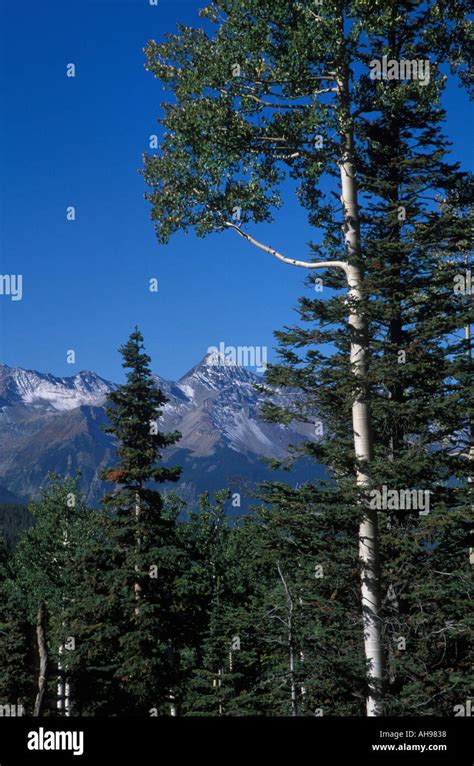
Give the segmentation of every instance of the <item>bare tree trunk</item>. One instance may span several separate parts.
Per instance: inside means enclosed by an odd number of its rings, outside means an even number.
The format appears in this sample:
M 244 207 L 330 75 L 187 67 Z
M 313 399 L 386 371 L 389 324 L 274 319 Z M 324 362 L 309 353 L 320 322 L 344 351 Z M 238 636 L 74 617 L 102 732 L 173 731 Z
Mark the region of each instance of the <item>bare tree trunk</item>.
M 38 610 L 36 631 L 38 652 L 40 663 L 38 681 L 38 691 L 35 702 L 33 716 L 38 717 L 43 714 L 44 704 L 44 697 L 47 685 L 48 657 L 46 638 L 46 609 L 44 604 L 41 604 Z
M 222 685 L 222 680 L 224 673 L 223 669 L 221 667 L 217 673 L 217 677 L 214 678 L 213 683 L 213 687 L 219 689 L 218 696 L 218 712 L 219 716 L 223 715 L 224 711 L 220 694 L 220 692 Z
M 57 698 L 56 707 L 59 714 L 68 717 L 70 716 L 70 683 L 67 677 L 67 663 L 63 660 L 65 649 L 64 642 L 59 645 L 58 658 Z M 63 533 L 63 544 L 66 549 L 70 545 L 68 530 L 68 520 L 66 517 L 66 527 Z M 62 624 L 63 632 L 65 632 L 65 622 L 63 619 Z M 63 594 L 63 605 L 67 598 Z
M 65 682 L 65 716 L 70 718 L 71 712 L 71 691 L 70 680 L 66 675 Z
M 383 657 L 380 624 L 381 601 L 379 575 L 378 520 L 376 511 L 369 508 L 365 496 L 369 483 L 369 466 L 373 456 L 373 440 L 370 410 L 365 381 L 368 357 L 368 333 L 367 322 L 359 307 L 362 300 L 362 284 L 360 230 L 355 169 L 353 162 L 354 144 L 352 129 L 346 130 L 342 137 L 340 171 L 341 175 L 341 197 L 344 213 L 344 230 L 348 264 L 347 270 L 350 308 L 349 321 L 351 346 L 350 359 L 356 383 L 352 412 L 354 443 L 356 459 L 356 481 L 362 496 L 360 501 L 365 507 L 359 530 L 359 551 L 362 615 L 368 686 L 367 701 L 367 716 L 382 716 L 382 697 Z M 348 71 L 338 81 L 338 95 L 345 121 L 349 115 Z
M 356 468 L 356 481 L 363 495 L 361 501 L 364 505 L 364 515 L 359 526 L 359 552 L 362 616 L 364 635 L 365 658 L 368 664 L 367 673 L 368 679 L 367 716 L 382 716 L 383 652 L 382 648 L 380 618 L 381 604 L 379 570 L 378 524 L 377 511 L 369 508 L 364 495 L 369 485 L 368 467 L 372 459 L 373 447 L 369 405 L 362 390 L 357 393 L 353 403 L 352 412 L 355 454 L 357 463 Z M 348 321 L 352 328 L 351 353 L 351 361 L 355 375 L 361 378 L 365 377 L 366 361 L 365 343 L 362 339 L 366 330 L 365 323 L 357 313 L 351 313 Z M 351 299 L 360 300 L 360 275 L 357 267 L 349 266 Z
M 474 484 L 474 417 L 471 412 L 469 419 L 468 432 L 469 443 L 468 446 L 469 452 L 468 452 L 471 469 L 468 478 L 468 485 L 473 486 Z M 469 371 L 472 367 L 472 349 L 471 326 L 469 322 L 468 322 L 465 327 L 466 351 L 469 362 Z M 467 254 L 465 259 L 466 273 L 466 282 L 470 275 L 470 270 L 469 257 Z M 469 547 L 469 561 L 471 566 L 474 566 L 474 547 Z M 474 529 L 471 529 L 469 534 L 474 535 Z M 474 510 L 474 506 L 472 506 L 470 510 Z
M 59 648 L 58 667 L 57 692 L 57 698 L 56 707 L 59 715 L 63 715 L 65 708 L 65 680 L 64 669 L 62 660 L 62 656 L 64 651 L 64 647 L 62 643 Z
M 288 659 L 289 665 L 290 690 L 291 702 L 291 714 L 295 717 L 299 715 L 297 693 L 295 677 L 295 656 L 294 641 L 293 620 L 294 604 L 290 590 L 281 569 L 279 560 L 277 563 L 277 569 L 285 591 L 287 602 L 287 620 L 286 622 L 287 630 Z
M 141 600 L 142 590 L 141 586 L 138 580 L 139 570 L 138 564 L 135 565 L 135 570 L 137 574 L 137 579 L 134 584 L 134 592 L 136 605 L 135 608 L 135 616 L 138 616 L 140 612 L 140 607 L 139 605 Z M 138 523 L 140 518 L 141 512 L 140 496 L 138 490 L 135 493 L 135 517 Z M 136 543 L 136 551 L 138 552 L 140 545 L 140 539 L 137 534 Z
M 58 713 L 68 718 L 71 714 L 71 695 L 70 682 L 67 676 L 67 669 L 66 664 L 63 660 L 65 649 L 64 643 L 59 646 L 58 668 L 57 691 L 57 703 L 56 705 Z
M 170 716 L 173 717 L 177 717 L 178 715 L 178 705 L 177 703 L 173 692 L 170 692 L 169 698 L 170 702 Z

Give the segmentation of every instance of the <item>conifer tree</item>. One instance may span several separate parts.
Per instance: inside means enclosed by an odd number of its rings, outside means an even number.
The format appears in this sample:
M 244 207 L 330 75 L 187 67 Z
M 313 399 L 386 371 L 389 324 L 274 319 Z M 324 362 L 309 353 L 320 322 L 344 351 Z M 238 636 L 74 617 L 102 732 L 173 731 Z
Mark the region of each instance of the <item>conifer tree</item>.
M 305 486 L 294 489 L 283 484 L 266 482 L 260 489 L 260 499 L 264 504 L 256 510 L 256 533 L 260 539 L 261 560 L 267 562 L 273 585 L 266 597 L 268 606 L 262 626 L 264 636 L 273 621 L 273 634 L 279 645 L 281 690 L 279 708 L 281 714 L 302 716 L 362 715 L 364 707 L 364 659 L 360 637 L 360 615 L 357 576 L 357 518 L 350 503 L 344 503 L 331 485 Z M 267 672 L 267 684 L 274 686 L 273 675 L 276 669 L 269 662 Z
M 186 660 L 183 656 L 182 667 L 187 669 L 181 692 L 183 714 L 188 715 L 217 715 L 222 708 L 220 678 L 222 658 L 216 659 L 211 648 L 215 642 L 215 628 L 216 616 L 221 613 L 224 584 L 227 574 L 229 537 L 231 533 L 225 514 L 224 506 L 229 494 L 226 490 L 217 493 L 213 504 L 207 492 L 199 497 L 198 511 L 189 513 L 185 522 L 179 526 L 181 546 L 186 556 L 186 563 L 180 579 L 180 588 L 185 605 Z
M 174 585 L 179 559 L 174 518 L 167 517 L 163 510 L 163 498 L 153 485 L 179 479 L 180 469 L 159 465 L 162 450 L 180 439 L 177 432 L 166 434 L 159 430 L 158 423 L 166 398 L 156 385 L 149 367 L 150 357 L 145 353 L 142 334 L 136 327 L 126 344 L 120 349 L 127 374 L 126 382 L 110 393 L 106 412 L 110 425 L 103 427 L 117 439 L 117 466 L 105 471 L 103 477 L 117 486 L 104 500 L 108 516 L 107 525 L 109 565 L 104 572 L 109 600 L 116 610 L 119 631 L 115 673 L 128 700 L 128 714 L 144 714 L 151 710 L 165 712 L 173 686 L 173 668 L 175 660 L 174 629 L 181 605 L 174 600 Z
M 15 579 L 12 552 L 7 550 L 0 538 L 0 706 L 7 706 L 12 715 L 32 714 L 35 689 L 35 658 L 32 650 L 33 634 Z
M 249 520 L 243 525 L 226 517 L 224 507 L 230 492 L 224 490 L 217 493 L 213 503 L 206 493 L 200 497 L 199 512 L 191 514 L 189 520 L 182 527 L 189 563 L 184 584 L 192 608 L 193 622 L 193 657 L 184 692 L 183 709 L 186 715 L 201 715 L 222 716 L 261 715 L 276 710 L 274 703 L 274 690 L 264 677 L 263 667 L 278 661 L 260 626 L 262 612 L 266 607 L 265 598 L 273 584 L 267 576 L 267 561 L 259 565 L 260 548 L 257 537 L 258 531 Z
M 90 509 L 81 526 L 81 544 L 75 551 L 70 563 L 74 573 L 75 586 L 65 607 L 64 619 L 75 640 L 75 651 L 68 654 L 68 673 L 73 688 L 74 700 L 73 710 L 75 715 L 96 716 L 109 716 L 118 715 L 129 707 L 130 702 L 117 675 L 119 644 L 123 622 L 122 613 L 116 599 L 111 597 L 110 576 L 112 558 L 108 516 L 103 508 Z

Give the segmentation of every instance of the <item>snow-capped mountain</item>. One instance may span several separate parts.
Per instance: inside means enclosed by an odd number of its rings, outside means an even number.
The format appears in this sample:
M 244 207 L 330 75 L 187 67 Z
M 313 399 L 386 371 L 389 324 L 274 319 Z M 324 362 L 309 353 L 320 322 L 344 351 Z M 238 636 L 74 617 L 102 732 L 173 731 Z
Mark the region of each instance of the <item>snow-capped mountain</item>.
M 104 491 L 104 486 L 98 477 L 100 470 L 114 462 L 114 442 L 100 427 L 106 422 L 104 407 L 108 392 L 117 385 L 89 371 L 62 378 L 47 374 L 0 365 L 0 484 L 17 496 L 34 497 L 50 470 L 66 476 L 81 471 L 81 483 L 90 503 L 96 503 Z M 254 386 L 262 380 L 248 369 L 232 364 L 214 354 L 209 354 L 176 383 L 155 375 L 156 384 L 168 398 L 160 425 L 163 430 L 179 430 L 183 438 L 163 457 L 172 464 L 184 466 L 180 490 L 192 503 L 199 491 L 226 486 L 238 475 L 240 483 L 262 481 L 269 476 L 260 458 L 283 458 L 289 446 L 311 436 L 309 426 L 294 423 L 290 428 L 263 422 L 259 416 L 262 398 Z M 280 404 L 289 403 L 294 394 L 275 391 L 272 396 Z M 300 480 L 307 477 L 302 468 L 295 478 Z
M 84 405 L 97 406 L 102 406 L 105 401 L 108 391 L 114 386 L 91 371 L 83 371 L 71 377 L 60 378 L 49 374 L 44 374 L 19 368 L 12 368 L 0 363 L 0 407 L 22 404 L 48 408 L 55 411 L 68 411 Z
M 230 363 L 210 353 L 175 384 L 158 379 L 157 383 L 170 399 L 163 412 L 163 424 L 168 429 L 178 429 L 183 435 L 178 447 L 191 450 L 195 456 L 204 457 L 213 454 L 218 443 L 223 443 L 230 449 L 243 454 L 253 454 L 267 457 L 282 458 L 286 454 L 289 443 L 297 437 L 300 442 L 301 435 L 308 432 L 304 427 L 294 425 L 292 429 L 287 429 L 265 423 L 259 416 L 262 398 L 255 389 L 255 383 L 262 383 L 260 378 L 245 368 Z M 288 402 L 290 397 L 275 392 L 274 398 L 281 403 Z

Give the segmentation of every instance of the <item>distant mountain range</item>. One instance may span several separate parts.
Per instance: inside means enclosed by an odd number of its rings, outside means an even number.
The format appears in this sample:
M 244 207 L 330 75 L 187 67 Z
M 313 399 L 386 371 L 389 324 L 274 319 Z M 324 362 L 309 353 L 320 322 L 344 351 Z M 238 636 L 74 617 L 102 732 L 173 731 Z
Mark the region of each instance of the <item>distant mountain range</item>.
M 291 473 L 270 471 L 261 458 L 284 458 L 290 445 L 312 437 L 312 430 L 309 425 L 294 422 L 288 427 L 263 422 L 259 416 L 262 397 L 254 388 L 262 380 L 250 371 L 210 354 L 175 383 L 155 376 L 156 383 L 168 398 L 160 424 L 161 430 L 179 430 L 183 438 L 164 455 L 167 464 L 184 466 L 180 484 L 174 486 L 193 508 L 199 493 L 229 486 L 242 497 L 240 512 L 247 511 L 251 486 L 270 477 L 282 479 L 291 483 L 313 479 L 324 475 L 323 467 L 299 459 Z M 64 476 L 81 471 L 81 485 L 90 505 L 97 505 L 107 486 L 98 477 L 100 470 L 115 463 L 115 447 L 112 438 L 100 429 L 105 422 L 104 404 L 108 394 L 117 385 L 89 371 L 64 378 L 0 364 L 0 490 L 24 500 L 36 496 L 48 473 L 52 471 Z M 273 388 L 272 399 L 280 404 L 290 403 L 295 394 Z

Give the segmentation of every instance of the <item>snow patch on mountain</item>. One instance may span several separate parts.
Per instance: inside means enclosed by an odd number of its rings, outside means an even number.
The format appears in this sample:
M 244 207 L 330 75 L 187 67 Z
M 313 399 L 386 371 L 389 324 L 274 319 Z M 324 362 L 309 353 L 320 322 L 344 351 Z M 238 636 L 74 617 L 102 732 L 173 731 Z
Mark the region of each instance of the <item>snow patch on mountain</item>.
M 107 419 L 103 410 L 108 394 L 117 385 L 86 370 L 68 378 L 0 365 L 0 484 L 19 496 L 35 496 L 50 470 L 65 475 L 81 471 L 81 484 L 91 502 L 98 502 L 104 490 L 100 478 L 102 468 L 115 464 L 115 441 L 101 429 Z M 179 431 L 183 437 L 162 456 L 172 464 L 185 466 L 187 473 L 183 481 L 193 487 L 194 502 L 197 490 L 209 489 L 202 473 L 212 473 L 215 488 L 227 485 L 235 473 L 257 480 L 267 475 L 259 458 L 284 458 L 288 453 L 288 446 L 315 437 L 310 426 L 295 422 L 288 426 L 264 422 L 260 416 L 261 406 L 266 397 L 257 391 L 256 384 L 262 384 L 262 378 L 246 368 L 209 354 L 176 383 L 154 375 L 154 382 L 169 400 L 162 408 L 160 427 L 163 431 Z M 268 396 L 277 404 L 290 406 L 301 396 L 298 392 L 271 388 Z
M 71 377 L 57 377 L 19 368 L 11 368 L 5 365 L 0 365 L 0 392 L 3 407 L 10 404 L 20 404 L 46 407 L 59 412 L 72 410 L 84 405 L 95 406 L 103 406 L 109 391 L 113 389 L 115 385 L 101 378 L 91 371 L 82 371 Z

